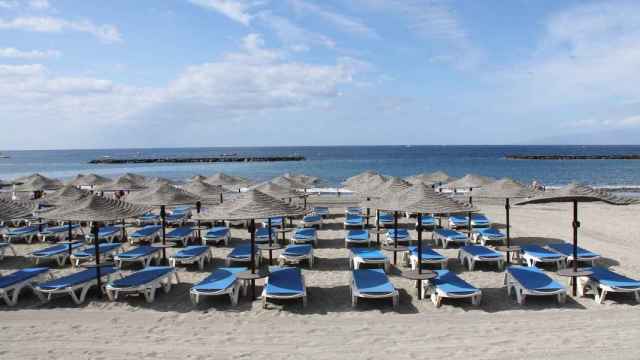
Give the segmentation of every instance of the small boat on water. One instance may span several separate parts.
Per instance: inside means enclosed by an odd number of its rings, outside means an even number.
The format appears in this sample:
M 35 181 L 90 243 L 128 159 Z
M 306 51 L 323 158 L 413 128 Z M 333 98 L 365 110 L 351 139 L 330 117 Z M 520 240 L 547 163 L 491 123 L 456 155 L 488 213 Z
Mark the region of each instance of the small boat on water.
M 0 153 L 0 159 L 9 159 L 10 157 L 11 156 Z

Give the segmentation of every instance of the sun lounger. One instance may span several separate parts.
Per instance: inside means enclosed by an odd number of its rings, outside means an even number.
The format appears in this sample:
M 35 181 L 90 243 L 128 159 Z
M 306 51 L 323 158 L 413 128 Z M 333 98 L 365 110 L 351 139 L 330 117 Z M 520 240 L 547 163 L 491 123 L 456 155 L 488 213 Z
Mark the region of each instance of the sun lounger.
M 82 246 L 83 242 L 79 241 L 71 244 L 59 244 L 55 245 L 42 249 L 37 250 L 29 254 L 28 256 L 34 259 L 36 265 L 44 260 L 48 261 L 53 260 L 59 265 L 57 266 L 63 266 L 69 257 L 69 246 L 72 250 Z
M 166 241 L 176 243 L 180 243 L 183 247 L 187 245 L 189 241 L 193 239 L 193 230 L 191 226 L 183 226 L 174 229 L 170 231 L 170 232 L 166 234 Z
M 483 245 L 486 245 L 488 242 L 504 244 L 506 243 L 506 235 L 497 229 L 493 228 L 481 228 L 472 230 L 472 237 L 475 242 L 479 242 Z
M 228 246 L 231 237 L 229 228 L 225 227 L 214 227 L 207 230 L 207 232 L 203 235 L 202 239 L 203 245 L 205 245 L 210 242 L 212 242 L 216 245 L 223 242 L 225 246 Z
M 348 207 L 345 211 L 345 215 L 356 215 L 360 216 L 363 215 L 363 209 L 359 207 Z
M 186 206 L 178 206 L 171 209 L 171 214 L 183 214 L 187 216 L 188 218 L 191 214 L 191 210 L 192 212 L 193 207 L 189 205 L 184 205 Z
M 349 265 L 351 269 L 359 270 L 362 264 L 373 265 L 382 265 L 386 273 L 389 271 L 390 264 L 389 260 L 380 250 L 376 249 L 358 247 L 354 247 L 350 249 Z
M 448 220 L 449 224 L 449 228 L 454 229 L 468 228 L 469 222 L 468 217 L 463 215 L 451 215 L 453 216 L 449 216 Z
M 31 244 L 38 234 L 38 226 L 24 226 L 26 227 L 14 228 L 8 229 L 4 236 L 7 240 L 10 243 L 14 241 L 19 239 L 24 240 L 28 243 Z
M 176 284 L 180 282 L 175 268 L 168 266 L 154 266 L 152 267 L 147 267 L 123 278 L 114 280 L 109 282 L 106 287 L 106 291 L 108 298 L 112 301 L 117 300 L 119 295 L 144 295 L 146 302 L 150 303 L 154 302 L 156 290 L 162 288 L 166 294 L 169 292 L 172 284 L 171 279 L 175 278 Z
M 566 267 L 566 257 L 556 252 L 551 251 L 542 247 L 538 245 L 533 244 L 531 245 L 525 245 L 521 246 L 522 258 L 526 261 L 527 265 L 531 267 L 535 267 L 539 263 L 549 263 L 556 264 L 558 269 Z
M 566 288 L 562 285 L 551 278 L 538 268 L 515 265 L 507 268 L 504 282 L 507 288 L 507 293 L 509 297 L 512 291 L 515 291 L 517 302 L 521 305 L 525 303 L 526 296 L 548 296 L 555 295 L 560 304 L 564 303 L 566 299 Z
M 303 227 L 309 227 L 318 226 L 318 228 L 322 228 L 322 218 L 320 215 L 312 214 L 311 215 L 307 215 L 303 217 L 302 222 L 301 222 Z
M 269 239 L 269 230 L 266 226 L 262 228 L 258 228 L 256 229 L 255 240 L 257 244 L 263 244 L 268 243 Z M 276 243 L 277 239 L 277 234 L 276 230 L 272 226 L 271 233 L 271 241 Z
M 16 271 L 12 273 L 0 276 L 0 296 L 8 306 L 13 306 L 17 304 L 21 291 L 25 288 L 31 289 L 33 292 L 34 286 L 38 283 L 52 277 L 52 276 L 47 267 L 38 267 L 36 268 L 28 268 Z M 42 301 L 43 299 L 39 293 L 34 291 L 39 296 Z
M 390 229 L 386 231 L 386 235 L 385 240 L 386 244 L 393 245 L 397 238 L 398 243 L 411 243 L 412 239 L 408 230 L 403 228 L 399 228 L 397 229 Z
M 95 260 L 96 253 L 94 244 L 75 252 L 71 256 L 71 262 L 75 267 L 79 266 L 81 262 L 91 261 Z M 122 244 L 118 243 L 102 243 L 98 245 L 99 247 L 101 259 L 107 258 L 111 257 L 122 249 Z
M 262 294 L 262 302 L 263 308 L 266 308 L 267 302 L 270 299 L 302 299 L 303 308 L 307 306 L 307 294 L 304 277 L 302 274 L 300 269 L 295 267 L 276 267 L 274 266 L 269 268 L 270 274 L 266 279 Z
M 379 225 L 383 227 L 388 226 L 390 226 L 394 224 L 394 218 L 393 214 L 385 212 L 380 212 L 377 221 Z
M 203 270 L 206 262 L 211 261 L 212 255 L 210 249 L 207 245 L 195 245 L 186 247 L 180 250 L 170 257 L 170 264 L 174 267 L 179 264 L 192 264 L 197 263 L 200 270 Z
M 87 292 L 93 287 L 97 285 L 97 268 L 91 268 L 42 283 L 36 286 L 35 290 L 42 295 L 46 295 L 45 301 L 50 300 L 53 295 L 62 294 L 70 295 L 73 300 L 76 304 L 82 304 L 85 300 Z M 108 282 L 112 274 L 118 271 L 115 267 L 100 267 L 100 275 L 102 281 Z M 80 292 L 78 296 L 77 290 Z
M 430 215 L 422 215 L 421 220 L 423 229 L 434 229 L 436 225 L 436 222 L 434 217 Z M 416 220 L 416 227 L 417 225 L 417 218 Z
M 148 225 L 144 227 L 135 231 L 128 236 L 130 244 L 132 245 L 136 242 L 153 242 L 159 238 L 159 233 L 162 229 L 162 225 Z
M 122 233 L 122 229 L 118 227 L 114 226 L 105 226 L 99 228 L 98 237 L 100 241 L 105 241 L 109 243 L 113 243 L 117 239 L 119 238 Z M 89 233 L 85 235 L 85 240 L 89 243 L 93 243 L 94 237 L 94 233 Z
M 0 242 L 0 261 L 3 260 L 4 257 L 6 253 L 6 251 L 10 251 L 15 257 L 17 254 L 14 247 L 9 243 L 7 242 Z
M 487 216 L 483 214 L 476 213 L 471 215 L 471 222 L 472 228 L 482 228 L 489 227 L 491 226 L 491 222 Z
M 237 305 L 240 291 L 242 287 L 242 283 L 237 278 L 237 274 L 249 270 L 244 267 L 228 267 L 217 269 L 207 277 L 193 286 L 190 291 L 190 296 L 193 303 L 198 304 L 201 296 L 212 296 L 229 295 L 231 302 L 233 306 Z
M 319 215 L 324 218 L 328 217 L 330 213 L 328 207 L 313 207 L 312 212 L 317 215 Z
M 226 266 L 229 267 L 232 262 L 250 263 L 251 259 L 251 244 L 243 244 L 234 248 L 227 256 L 225 260 L 226 262 Z M 259 266 L 261 258 L 261 253 L 259 250 L 258 246 L 255 246 L 255 260 L 256 266 Z
M 495 263 L 500 271 L 503 269 L 504 259 L 503 255 L 491 249 L 481 245 L 468 245 L 460 248 L 458 254 L 459 261 L 471 271 L 473 271 L 477 262 Z
M 136 220 L 138 226 L 157 225 L 161 222 L 160 216 L 156 214 L 152 213 L 147 213 L 136 219 Z
M 47 227 L 40 231 L 38 235 L 42 241 L 56 241 L 67 240 L 69 229 L 68 225 L 62 225 L 64 226 Z M 72 224 L 71 228 L 71 232 L 73 236 L 77 235 L 83 231 L 79 224 Z
M 346 216 L 343 224 L 345 229 L 349 227 L 357 227 L 364 228 L 365 223 L 364 218 L 364 217 L 360 215 L 348 214 Z
M 358 244 L 360 245 L 365 244 L 369 247 L 371 242 L 368 230 L 348 230 L 345 239 L 345 248 L 347 248 L 349 244 L 353 245 L 354 244 Z
M 297 264 L 303 261 L 308 261 L 309 267 L 313 267 L 314 259 L 314 255 L 313 246 L 308 244 L 303 244 L 299 245 L 288 245 L 284 250 L 279 257 L 279 262 L 280 266 L 292 263 Z
M 548 249 L 561 255 L 566 257 L 567 263 L 571 263 L 574 259 L 573 252 L 573 245 L 568 243 L 555 243 L 546 245 Z M 595 261 L 601 258 L 599 254 L 592 252 L 578 246 L 577 249 L 577 258 L 578 262 L 588 262 L 591 266 L 595 266 Z
M 114 256 L 114 262 L 117 267 L 120 268 L 122 267 L 124 263 L 131 263 L 140 262 L 143 267 L 146 267 L 150 265 L 152 260 L 156 261 L 160 258 L 161 248 L 159 247 L 155 247 L 148 245 L 144 245 L 142 246 L 138 246 L 127 251 Z
M 274 217 L 272 218 L 271 219 L 271 227 L 273 228 L 278 227 L 282 227 L 284 222 L 284 218 L 282 217 Z M 268 221 L 263 221 L 262 224 L 263 228 L 268 228 Z
M 422 264 L 439 265 L 442 269 L 446 269 L 448 259 L 428 246 L 422 246 Z M 408 246 L 409 251 L 404 253 L 404 257 L 405 263 L 409 263 L 413 271 L 418 268 L 418 251 L 417 246 Z
M 422 285 L 426 287 L 426 294 L 430 294 L 431 299 L 436 307 L 440 307 L 444 298 L 451 298 L 456 299 L 467 298 L 471 299 L 472 305 L 479 306 L 481 302 L 482 296 L 481 290 L 468 283 L 449 270 L 435 270 L 437 277 L 428 281 L 424 281 Z
M 607 294 L 612 292 L 623 293 L 633 293 L 636 302 L 640 303 L 640 281 L 632 279 L 603 267 L 586 268 L 592 271 L 592 275 L 578 278 L 578 282 L 581 295 L 585 295 L 591 289 L 595 296 L 595 301 L 601 304 L 603 303 Z
M 447 248 L 451 243 L 461 245 L 468 245 L 470 241 L 468 237 L 464 234 L 455 230 L 447 229 L 436 229 L 433 234 L 436 245 L 440 243 L 443 248 Z
M 317 230 L 314 228 L 298 228 L 293 231 L 291 238 L 291 243 L 295 244 L 304 243 L 311 243 L 315 246 L 317 246 Z
M 394 287 L 389 280 L 383 269 L 359 269 L 352 271 L 352 280 L 350 285 L 352 297 L 352 306 L 356 306 L 359 298 L 377 299 L 388 298 L 392 298 L 392 302 L 394 309 L 399 304 L 399 293 Z
M 168 225 L 175 226 L 183 226 L 186 221 L 188 218 L 186 213 L 171 213 L 166 215 L 165 219 L 165 223 Z

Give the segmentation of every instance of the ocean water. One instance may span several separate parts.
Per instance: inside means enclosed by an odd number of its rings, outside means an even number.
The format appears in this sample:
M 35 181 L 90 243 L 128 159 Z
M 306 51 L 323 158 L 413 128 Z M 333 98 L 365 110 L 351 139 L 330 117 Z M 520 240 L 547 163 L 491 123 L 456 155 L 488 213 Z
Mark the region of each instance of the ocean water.
M 114 176 L 127 172 L 134 172 L 152 176 L 159 176 L 180 180 L 199 174 L 207 175 L 220 171 L 257 180 L 265 180 L 286 172 L 302 173 L 318 176 L 326 180 L 328 186 L 334 186 L 351 176 L 366 170 L 374 170 L 384 174 L 404 177 L 418 173 L 442 170 L 457 177 L 472 173 L 499 178 L 508 177 L 527 183 L 535 179 L 549 186 L 559 186 L 574 180 L 597 186 L 616 187 L 640 187 L 640 160 L 571 160 L 565 161 L 505 160 L 505 154 L 516 154 L 612 155 L 617 154 L 640 154 L 640 146 L 344 146 L 322 147 L 234 147 L 212 148 L 137 149 L 26 151 L 2 151 L 10 159 L 0 159 L 0 179 L 7 180 L 36 172 L 53 177 L 67 179 L 79 173 L 91 172 L 108 176 Z M 232 153 L 247 156 L 303 155 L 308 160 L 299 162 L 244 163 L 90 165 L 88 161 L 105 156 L 118 158 L 216 156 Z

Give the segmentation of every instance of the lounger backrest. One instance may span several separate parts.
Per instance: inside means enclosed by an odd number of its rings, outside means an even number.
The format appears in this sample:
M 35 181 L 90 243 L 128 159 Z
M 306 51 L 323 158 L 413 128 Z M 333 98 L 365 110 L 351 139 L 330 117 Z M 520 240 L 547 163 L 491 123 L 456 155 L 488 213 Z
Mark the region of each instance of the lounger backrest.
M 134 232 L 131 236 L 148 236 L 153 234 L 160 230 L 162 227 L 159 225 L 148 225 Z
M 289 267 L 271 267 L 266 288 L 267 294 L 298 294 L 304 292 L 304 284 L 303 284 L 301 271 L 299 268 Z
M 361 257 L 365 259 L 384 259 L 385 257 L 383 253 L 376 249 L 365 248 L 359 247 L 353 247 L 350 249 L 353 254 Z
M 534 267 L 516 266 L 510 266 L 507 270 L 518 282 L 528 289 L 541 290 L 555 290 L 563 288 L 563 286 L 559 284 L 539 269 Z
M 208 246 L 195 245 L 193 246 L 189 246 L 183 249 L 179 250 L 176 254 L 176 256 L 181 257 L 187 256 L 190 257 L 199 255 L 204 253 L 208 251 Z
M 624 287 L 631 288 L 640 288 L 640 281 L 632 279 L 602 267 L 594 267 L 590 269 L 593 273 L 590 277 L 608 286 L 624 288 Z
M 438 276 L 434 279 L 432 281 L 438 288 L 448 293 L 472 293 L 477 291 L 478 289 L 465 281 L 459 277 L 454 273 L 448 270 L 435 270 Z
M 393 292 L 394 289 L 383 269 L 360 269 L 352 271 L 352 272 L 355 285 L 360 292 L 367 293 L 380 293 L 385 294 Z
M 247 268 L 243 267 L 237 267 L 233 268 L 220 268 L 216 270 L 211 274 L 193 287 L 196 289 L 199 290 L 221 290 L 225 289 L 234 284 L 237 279 L 237 273 L 247 271 Z
M 503 256 L 499 253 L 491 249 L 481 245 L 467 245 L 469 246 L 465 246 L 461 249 L 472 255 L 478 256 L 493 257 L 499 257 Z
M 192 227 L 188 226 L 183 226 L 185 227 L 179 227 L 173 230 L 166 236 L 170 237 L 184 237 L 189 235 L 193 233 L 193 231 Z
M 312 250 L 312 246 L 307 244 L 302 244 L 304 245 L 289 245 L 285 248 L 284 253 L 286 255 L 300 255 L 309 254 Z
M 118 287 L 127 287 L 143 285 L 149 283 L 154 280 L 159 278 L 175 270 L 174 268 L 166 266 L 151 266 L 136 272 L 123 278 L 112 281 L 111 285 Z
M 16 271 L 8 275 L 0 276 L 0 289 L 5 288 L 33 278 L 38 276 L 49 271 L 49 269 L 45 267 L 38 267 L 34 268 L 28 268 Z
M 135 248 L 129 250 L 119 255 L 121 257 L 138 257 L 148 255 L 160 250 L 160 248 L 149 246 L 143 245 L 145 246 L 139 246 Z
M 68 287 L 77 285 L 85 283 L 96 279 L 97 273 L 97 268 L 91 268 L 65 276 L 40 284 L 39 287 L 46 289 L 56 289 Z M 101 277 L 109 275 L 117 271 L 117 269 L 110 267 L 100 267 L 100 273 Z

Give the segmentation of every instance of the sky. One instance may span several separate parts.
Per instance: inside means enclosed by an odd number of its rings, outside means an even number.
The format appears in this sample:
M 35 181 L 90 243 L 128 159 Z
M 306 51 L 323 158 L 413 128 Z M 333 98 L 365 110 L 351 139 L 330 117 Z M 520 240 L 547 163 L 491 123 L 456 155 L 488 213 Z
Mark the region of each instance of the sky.
M 142 147 L 333 145 L 485 144 L 572 143 L 585 136 L 597 143 L 598 135 L 606 133 L 608 143 L 638 142 L 640 129 L 640 1 L 465 0 L 0 0 L 0 149 L 56 149 Z

